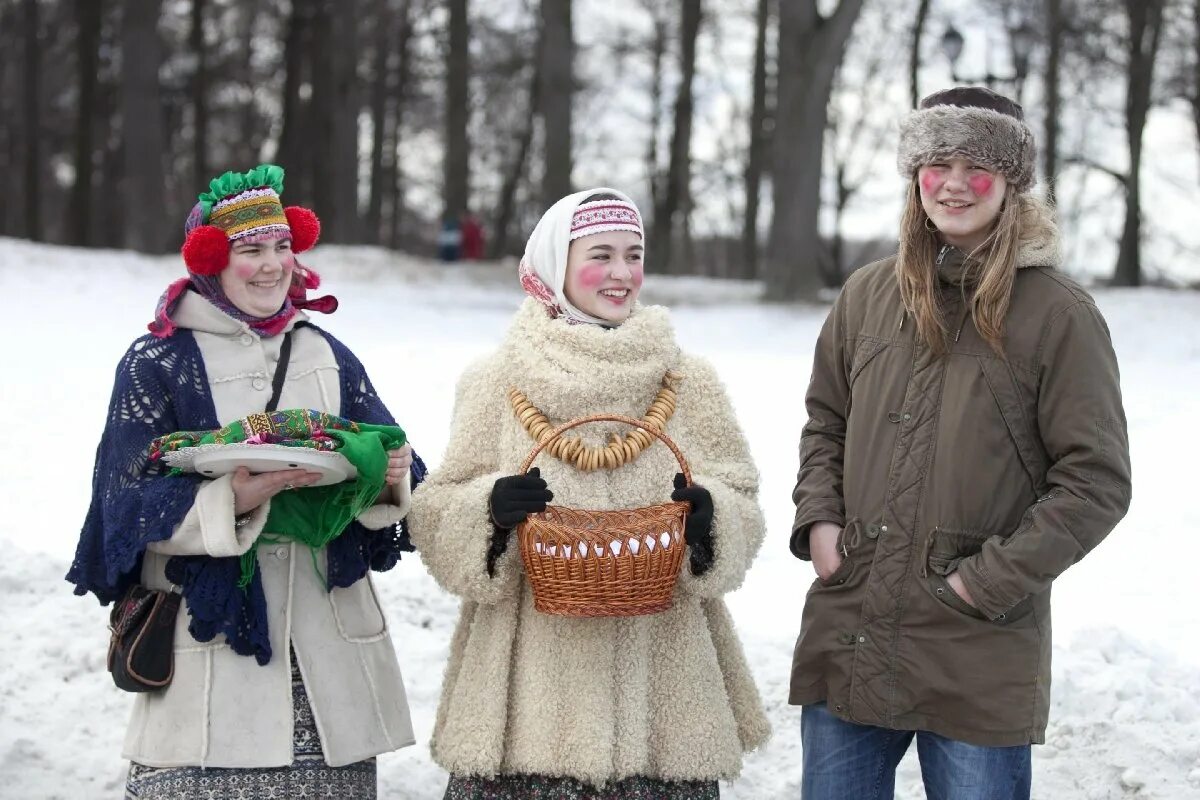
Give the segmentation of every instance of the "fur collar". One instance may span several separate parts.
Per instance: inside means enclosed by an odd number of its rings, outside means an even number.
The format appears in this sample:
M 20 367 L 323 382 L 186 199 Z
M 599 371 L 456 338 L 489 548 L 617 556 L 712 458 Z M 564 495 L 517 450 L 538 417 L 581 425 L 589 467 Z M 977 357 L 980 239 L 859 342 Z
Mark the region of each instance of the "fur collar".
M 565 320 L 551 318 L 536 300 L 526 299 L 517 313 L 497 356 L 505 382 L 525 393 L 549 418 L 561 420 L 604 411 L 636 411 L 639 417 L 660 388 L 665 372 L 678 366 L 680 353 L 666 307 L 637 305 L 628 319 L 615 329 L 588 324 L 569 325 Z

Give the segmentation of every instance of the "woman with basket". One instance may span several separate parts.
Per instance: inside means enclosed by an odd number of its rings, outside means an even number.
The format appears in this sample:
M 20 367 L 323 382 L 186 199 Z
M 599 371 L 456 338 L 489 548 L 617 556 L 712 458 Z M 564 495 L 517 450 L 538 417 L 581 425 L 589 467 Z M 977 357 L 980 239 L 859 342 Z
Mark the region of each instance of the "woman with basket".
M 281 205 L 284 171 L 271 164 L 247 171 L 227 173 L 213 180 L 188 217 L 182 251 L 188 274 L 167 287 L 146 334 L 134 341 L 120 362 L 94 472 L 92 501 L 67 579 L 105 604 L 114 601 L 114 629 L 122 630 L 135 597 L 183 598 L 176 616 L 141 629 L 158 644 L 148 663 L 169 665 L 163 680 L 128 682 L 119 662 L 113 678 L 137 695 L 122 752 L 131 764 L 124 797 L 140 800 L 227 797 L 376 797 L 376 756 L 414 743 L 400 668 L 368 571 L 389 569 L 408 546 L 401 522 L 424 467 L 409 448 L 374 443 L 372 480 L 364 486 L 360 514 L 346 524 L 323 546 L 304 546 L 274 515 L 323 477 L 318 464 L 296 449 L 299 468 L 250 474 L 245 466 L 209 481 L 192 474 L 171 474 L 155 447 L 181 431 L 234 430 L 237 420 L 254 421 L 263 437 L 279 418 L 313 418 L 325 425 L 396 425 L 355 355 L 332 335 L 308 322 L 305 310 L 329 313 L 338 307 L 334 297 L 307 297 L 319 280 L 294 255 L 316 244 L 320 224 L 311 210 Z
M 1108 330 L 1094 300 L 1058 269 L 1056 229 L 1048 210 L 1032 196 L 1036 146 L 1019 104 L 980 87 L 962 87 L 931 94 L 901 125 L 899 165 L 909 187 L 897 256 L 859 269 L 843 288 L 817 343 L 802 439 L 791 550 L 798 558 L 811 559 L 818 575 L 806 601 L 792 668 L 790 702 L 802 706 L 803 799 L 892 798 L 897 764 L 915 737 L 928 797 L 962 800 L 1028 800 L 1031 788 L 1031 744 L 1044 743 L 1049 709 L 1051 638 L 1050 595 L 1054 579 L 1100 543 L 1127 511 L 1131 492 L 1129 452 L 1117 364 Z
M 727 397 L 711 365 L 680 351 L 666 309 L 636 304 L 643 275 L 643 225 L 636 206 L 620 191 L 597 189 L 566 196 L 547 211 L 530 237 L 519 271 L 526 298 L 498 351 L 469 368 L 459 382 L 448 447 L 442 464 L 414 494 L 412 538 L 439 584 L 463 598 L 432 742 L 434 759 L 451 773 L 446 798 L 710 798 L 718 796 L 717 780 L 737 776 L 744 753 L 764 742 L 770 730 L 722 596 L 740 585 L 765 533 L 757 498 L 758 474 Z

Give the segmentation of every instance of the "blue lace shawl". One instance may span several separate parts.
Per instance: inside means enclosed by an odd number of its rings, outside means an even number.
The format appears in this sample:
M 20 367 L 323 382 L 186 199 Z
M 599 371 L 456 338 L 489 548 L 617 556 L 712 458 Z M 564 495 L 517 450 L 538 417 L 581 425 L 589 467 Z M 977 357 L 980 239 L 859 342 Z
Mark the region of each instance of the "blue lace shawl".
M 191 330 L 181 329 L 163 340 L 148 334 L 133 342 L 117 368 L 107 422 L 97 449 L 90 506 L 81 532 L 74 560 L 66 578 L 79 596 L 92 591 L 103 606 L 121 598 L 129 586 L 140 581 L 142 556 L 149 543 L 169 539 L 190 509 L 202 479 L 193 475 L 168 476 L 165 465 L 147 460 L 148 446 L 155 437 L 180 430 L 205 430 L 219 427 L 202 356 Z M 196 640 L 208 642 L 221 632 L 236 653 L 254 656 L 260 665 L 271 659 L 266 604 L 259 569 L 244 592 L 236 586 L 241 573 L 239 557 L 176 556 L 167 561 L 166 578 L 180 587 L 191 614 L 189 631 Z M 393 567 L 403 551 L 412 551 L 405 522 L 383 531 L 368 531 L 355 520 L 327 546 L 329 587 L 347 587 L 366 575 L 368 570 L 385 571 Z M 361 363 L 340 341 L 316 326 L 308 325 L 328 341 L 339 367 L 341 404 L 339 414 L 351 420 L 376 424 L 397 424 L 374 389 Z M 425 464 L 415 455 L 410 477 L 414 487 L 425 477 Z

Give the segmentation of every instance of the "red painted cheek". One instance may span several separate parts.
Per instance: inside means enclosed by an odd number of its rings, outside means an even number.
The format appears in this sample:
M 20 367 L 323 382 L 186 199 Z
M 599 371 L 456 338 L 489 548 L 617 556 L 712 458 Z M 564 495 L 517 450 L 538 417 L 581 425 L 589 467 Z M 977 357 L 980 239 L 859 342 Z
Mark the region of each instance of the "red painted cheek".
M 920 184 L 923 194 L 932 196 L 936 194 L 943 182 L 937 174 L 933 172 L 926 172 L 920 175 Z
M 244 280 L 248 280 L 254 276 L 258 271 L 258 266 L 254 264 L 243 262 L 233 264 L 234 275 L 238 278 Z
M 644 274 L 644 268 L 641 263 L 630 267 L 631 277 L 631 282 L 635 288 L 640 288 L 643 282 Z
M 596 289 L 603 283 L 607 275 L 607 269 L 605 265 L 597 263 L 589 263 L 580 267 L 577 275 L 577 279 L 580 285 L 586 289 Z
M 968 185 L 971 191 L 978 197 L 984 197 L 992 190 L 994 183 L 994 177 L 989 175 L 974 175 L 968 179 Z

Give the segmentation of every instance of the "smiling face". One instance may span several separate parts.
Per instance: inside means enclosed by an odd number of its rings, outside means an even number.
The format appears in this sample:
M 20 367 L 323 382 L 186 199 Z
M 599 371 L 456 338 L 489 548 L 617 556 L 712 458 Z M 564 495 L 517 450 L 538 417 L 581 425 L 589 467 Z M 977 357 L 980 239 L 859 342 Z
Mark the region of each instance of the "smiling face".
M 621 323 L 629 316 L 643 281 L 643 246 L 641 236 L 631 231 L 611 231 L 582 237 L 571 242 L 568 253 L 564 292 L 568 300 L 582 312 L 616 325 Z
M 962 158 L 948 158 L 921 166 L 917 173 L 923 209 L 937 229 L 941 240 L 968 253 L 972 251 L 986 240 L 999 213 L 1005 196 L 1007 184 L 1003 176 Z
M 220 273 L 219 279 L 222 289 L 231 303 L 241 311 L 253 317 L 267 318 L 279 311 L 285 300 L 290 286 L 295 262 L 289 236 L 263 241 L 238 241 L 232 244 L 228 266 Z

